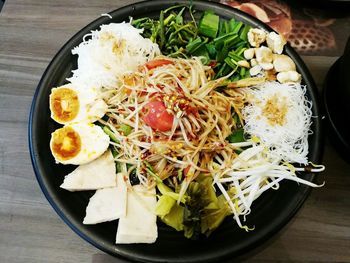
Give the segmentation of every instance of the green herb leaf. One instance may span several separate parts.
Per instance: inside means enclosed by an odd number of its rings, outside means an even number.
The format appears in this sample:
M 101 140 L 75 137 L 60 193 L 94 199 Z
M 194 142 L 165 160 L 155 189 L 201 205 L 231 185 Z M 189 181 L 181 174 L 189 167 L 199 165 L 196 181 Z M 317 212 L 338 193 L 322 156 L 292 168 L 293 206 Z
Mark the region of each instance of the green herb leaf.
M 241 128 L 235 131 L 227 137 L 227 139 L 230 143 L 243 142 L 245 141 L 244 134 L 244 130 L 245 129 Z

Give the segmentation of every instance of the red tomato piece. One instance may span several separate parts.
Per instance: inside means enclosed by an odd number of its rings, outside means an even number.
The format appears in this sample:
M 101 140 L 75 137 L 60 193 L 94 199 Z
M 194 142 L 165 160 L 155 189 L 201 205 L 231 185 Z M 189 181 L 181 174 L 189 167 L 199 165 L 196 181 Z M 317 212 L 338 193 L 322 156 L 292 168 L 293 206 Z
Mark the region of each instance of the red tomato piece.
M 170 131 L 173 125 L 174 115 L 167 112 L 166 108 L 164 103 L 160 101 L 152 101 L 148 103 L 144 106 L 143 112 L 145 113 L 142 119 L 148 125 L 155 130 L 161 131 L 162 132 Z
M 183 170 L 183 173 L 186 177 L 191 167 L 190 165 L 188 166 Z
M 149 70 L 159 67 L 166 65 L 173 64 L 175 63 L 171 61 L 166 59 L 156 59 L 154 60 L 148 61 L 145 65 L 147 68 Z

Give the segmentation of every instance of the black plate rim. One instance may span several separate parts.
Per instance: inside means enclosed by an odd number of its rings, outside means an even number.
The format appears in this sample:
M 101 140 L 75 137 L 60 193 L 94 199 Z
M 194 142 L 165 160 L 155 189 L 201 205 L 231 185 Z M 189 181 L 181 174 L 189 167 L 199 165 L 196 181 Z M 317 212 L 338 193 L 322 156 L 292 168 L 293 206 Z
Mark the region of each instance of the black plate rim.
M 46 69 L 40 81 L 34 94 L 29 116 L 28 135 L 29 147 L 31 159 L 36 178 L 42 191 L 52 207 L 64 222 L 76 233 L 82 238 L 99 249 L 105 252 L 115 256 L 131 260 L 150 262 L 163 262 L 163 260 L 156 257 L 142 258 L 125 253 L 117 249 L 111 251 L 88 236 L 77 226 L 72 222 L 68 215 L 65 214 L 52 197 L 43 180 L 37 158 L 34 139 L 35 129 L 34 123 L 36 122 L 35 115 L 38 95 L 48 73 L 54 66 L 60 54 L 66 50 L 68 46 L 82 34 L 88 28 L 94 28 L 98 25 L 109 22 L 109 17 L 99 17 L 80 30 L 66 42 L 53 58 Z M 266 229 L 265 234 L 261 237 L 255 237 L 251 244 L 232 253 L 217 255 L 213 258 L 207 258 L 203 259 L 199 258 L 190 259 L 188 262 L 210 262 L 214 260 L 224 259 L 231 255 L 238 255 L 244 253 L 262 243 L 281 229 L 292 218 L 302 205 L 311 191 L 311 188 L 305 188 L 298 194 L 301 196 L 292 209 L 271 229 Z M 309 94 L 312 101 L 318 101 L 318 96 L 315 83 L 305 64 L 297 53 L 287 44 L 286 47 L 286 52 L 292 56 L 299 71 L 302 75 L 304 80 L 308 85 Z M 266 25 L 249 15 L 240 11 L 218 3 L 205 1 L 192 1 L 194 5 L 201 5 L 209 7 L 215 6 L 229 13 L 233 13 L 248 20 L 259 27 L 269 31 L 273 31 L 270 27 Z M 313 155 L 313 160 L 317 162 L 321 161 L 323 150 L 322 142 L 324 138 L 322 126 L 324 126 L 318 117 L 314 120 L 315 127 L 315 131 L 317 138 Z M 121 12 L 129 9 L 138 8 L 142 6 L 153 6 L 179 3 L 188 4 L 190 1 L 180 0 L 175 2 L 166 0 L 157 0 L 153 1 L 145 1 L 132 4 L 123 7 L 109 12 L 112 17 L 115 12 Z M 318 104 L 314 102 L 313 106 L 316 117 L 321 116 Z M 314 174 L 308 174 L 310 182 L 314 180 Z M 183 262 L 180 260 L 168 261 L 171 262 Z M 82 40 L 80 36 L 79 42 Z

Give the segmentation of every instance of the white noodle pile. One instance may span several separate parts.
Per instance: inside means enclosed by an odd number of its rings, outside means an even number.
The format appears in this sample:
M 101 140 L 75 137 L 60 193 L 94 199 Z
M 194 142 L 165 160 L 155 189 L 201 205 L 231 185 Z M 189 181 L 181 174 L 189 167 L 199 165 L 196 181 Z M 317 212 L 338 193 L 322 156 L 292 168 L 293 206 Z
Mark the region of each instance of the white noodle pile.
M 243 115 L 246 123 L 244 127 L 245 132 L 251 135 L 258 137 L 264 145 L 268 147 L 272 155 L 287 162 L 295 162 L 303 164 L 307 164 L 308 144 L 307 138 L 310 130 L 312 112 L 311 109 L 312 103 L 305 98 L 306 87 L 296 83 L 281 84 L 276 82 L 267 82 L 262 85 L 248 90 L 247 93 L 251 95 L 251 99 L 250 104 L 243 109 Z M 283 98 L 282 102 L 288 106 L 283 125 L 276 124 L 272 125 L 264 114 L 264 107 L 267 101 L 273 97 L 275 95 L 278 99 Z
M 123 22 L 124 23 L 113 23 L 101 26 L 100 30 L 92 31 L 91 33 L 84 36 L 84 41 L 72 50 L 72 55 L 78 55 L 78 68 L 73 71 L 73 76 L 67 80 L 78 86 L 101 88 L 99 87 L 115 88 L 118 83 L 118 78 L 125 73 L 135 71 L 137 67 L 152 59 L 160 53 L 159 46 L 148 39 L 143 38 L 140 34 L 144 30 L 134 28 L 131 24 Z

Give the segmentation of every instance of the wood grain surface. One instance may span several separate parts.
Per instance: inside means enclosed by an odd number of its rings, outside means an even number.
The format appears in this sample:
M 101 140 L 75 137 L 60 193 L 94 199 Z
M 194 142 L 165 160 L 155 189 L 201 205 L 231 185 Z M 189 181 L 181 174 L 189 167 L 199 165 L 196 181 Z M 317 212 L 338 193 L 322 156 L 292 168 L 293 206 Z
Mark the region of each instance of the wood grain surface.
M 74 33 L 102 14 L 134 1 L 50 0 L 7 0 L 0 14 L 0 263 L 15 262 L 37 263 L 42 262 L 91 262 L 95 263 L 116 262 L 126 262 L 107 255 L 85 242 L 69 229 L 51 208 L 38 186 L 33 171 L 28 150 L 27 126 L 30 106 L 36 86 L 47 65 L 57 51 Z M 319 181 L 327 180 L 323 188 L 313 190 L 303 207 L 286 227 L 262 246 L 238 259 L 247 262 L 273 262 L 277 261 L 292 262 L 314 261 L 319 262 L 350 262 L 350 165 L 341 159 L 327 139 L 325 145 L 324 163 L 328 170 L 319 176 Z M 327 71 L 336 59 L 335 57 L 304 57 L 320 89 Z

